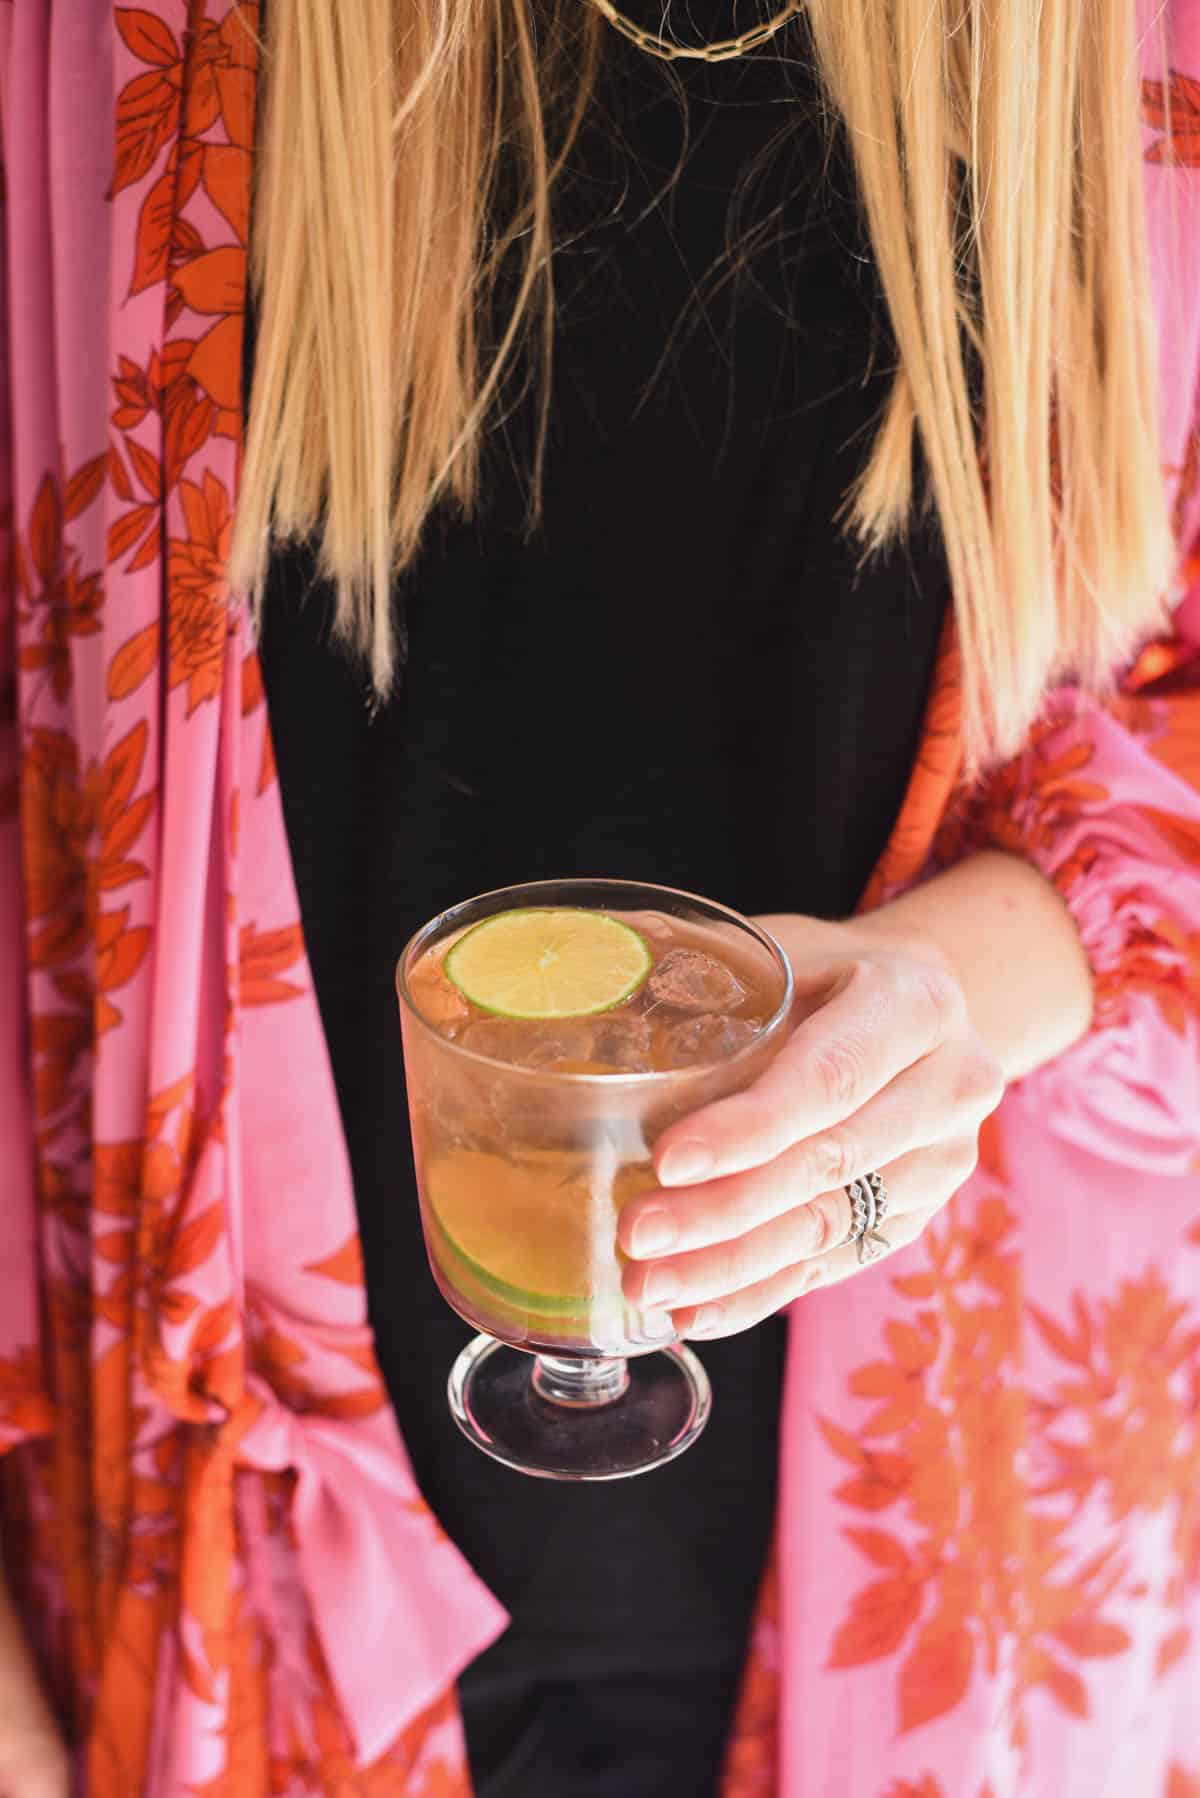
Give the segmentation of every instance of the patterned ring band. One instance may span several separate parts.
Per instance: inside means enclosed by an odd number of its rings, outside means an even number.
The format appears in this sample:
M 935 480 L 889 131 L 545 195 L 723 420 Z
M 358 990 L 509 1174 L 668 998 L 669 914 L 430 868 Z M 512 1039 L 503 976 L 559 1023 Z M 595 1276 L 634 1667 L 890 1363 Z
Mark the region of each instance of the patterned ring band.
M 891 1250 L 891 1245 L 881 1233 L 879 1227 L 885 1219 L 889 1206 L 889 1197 L 885 1183 L 878 1172 L 871 1172 L 848 1185 L 845 1190 L 851 1206 L 851 1226 L 843 1246 L 856 1243 L 858 1263 L 862 1265 Z

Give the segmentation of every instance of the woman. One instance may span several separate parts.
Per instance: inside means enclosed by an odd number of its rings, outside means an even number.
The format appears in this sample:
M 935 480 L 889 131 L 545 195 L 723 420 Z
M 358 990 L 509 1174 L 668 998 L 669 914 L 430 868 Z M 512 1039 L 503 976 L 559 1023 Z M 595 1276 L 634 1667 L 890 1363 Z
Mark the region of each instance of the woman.
M 1022 12 L 833 0 L 762 23 L 709 6 L 674 86 L 656 27 L 463 0 L 431 12 L 378 0 L 274 0 L 259 61 L 249 5 L 24 0 L 0 16 L 6 201 L 8 434 L 17 589 L 5 626 L 3 1205 L 0 1372 L 6 1594 L 0 1614 L 0 1793 L 33 1798 L 67 1790 L 69 1753 L 88 1793 L 764 1793 L 910 1797 L 1200 1791 L 1187 1699 L 1199 1655 L 1196 1216 L 1200 1210 L 1200 589 L 1193 591 L 1200 233 L 1193 218 L 1197 20 L 1059 1 Z M 431 1289 L 417 1235 L 390 970 L 408 929 L 442 904 L 505 880 L 582 870 L 672 881 L 771 916 L 803 994 L 794 1037 L 758 1088 L 675 1127 L 656 1151 L 665 1192 L 622 1217 L 629 1294 L 666 1306 L 709 1363 L 717 1396 L 709 1432 L 675 1467 L 622 1486 L 563 1490 L 503 1472 L 454 1437 L 441 1382 L 464 1332 Z M 889 1196 L 881 1261 L 859 1259 L 848 1183 L 878 1169 Z M 914 419 L 932 506 L 906 545 Z M 858 570 L 834 519 L 846 497 L 858 539 L 882 553 Z M 262 611 L 261 657 L 225 577 Z

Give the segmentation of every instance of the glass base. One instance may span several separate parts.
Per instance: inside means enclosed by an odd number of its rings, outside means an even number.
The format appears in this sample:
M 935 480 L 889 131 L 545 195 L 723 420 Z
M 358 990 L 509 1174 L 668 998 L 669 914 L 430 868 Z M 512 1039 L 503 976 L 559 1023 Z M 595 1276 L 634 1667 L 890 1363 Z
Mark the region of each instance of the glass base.
M 476 1447 L 504 1465 L 535 1477 L 563 1480 L 612 1480 L 647 1471 L 675 1458 L 694 1442 L 706 1425 L 711 1405 L 711 1390 L 705 1370 L 693 1352 L 681 1344 L 623 1361 L 535 1355 L 479 1334 L 458 1356 L 447 1383 L 450 1408 L 458 1427 Z

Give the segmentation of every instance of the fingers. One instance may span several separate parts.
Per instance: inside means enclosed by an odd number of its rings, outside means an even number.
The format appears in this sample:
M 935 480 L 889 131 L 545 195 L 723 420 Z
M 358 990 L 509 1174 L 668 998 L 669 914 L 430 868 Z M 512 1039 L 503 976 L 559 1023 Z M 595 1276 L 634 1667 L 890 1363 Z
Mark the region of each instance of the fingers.
M 828 1199 L 851 1182 L 937 1139 L 975 1136 L 982 1121 L 999 1101 L 1001 1083 L 992 1060 L 984 1051 L 966 1056 L 936 1051 L 901 1074 L 851 1118 L 794 1145 L 773 1160 L 734 1175 L 670 1191 L 649 1193 L 622 1209 L 617 1238 L 626 1253 L 636 1258 L 703 1247 L 740 1236 L 825 1194 Z M 820 1217 L 811 1220 L 814 1254 L 827 1244 L 816 1236 Z
M 966 1023 L 965 1002 L 954 976 L 937 966 L 906 956 L 878 954 L 850 963 L 827 1002 L 799 1024 L 770 1067 L 749 1089 L 712 1104 L 675 1125 L 660 1138 L 655 1157 L 659 1179 L 668 1186 L 736 1173 L 777 1157 L 794 1144 L 845 1121 L 905 1069 L 929 1054 Z
M 672 1315 L 679 1335 L 684 1338 L 713 1339 L 734 1334 L 750 1327 L 814 1290 L 839 1282 L 865 1270 L 858 1263 L 856 1246 L 850 1245 L 824 1256 L 782 1269 L 767 1279 L 702 1305 L 676 1307 Z M 905 1214 L 893 1220 L 890 1215 L 883 1230 L 890 1248 L 879 1260 L 886 1262 L 891 1255 L 912 1244 L 938 1211 L 937 1206 Z
M 850 1271 L 859 1265 L 853 1244 L 848 1258 L 838 1259 L 853 1222 L 848 1195 L 840 1189 L 795 1206 L 747 1233 L 698 1249 L 625 1266 L 622 1287 L 629 1302 L 646 1308 L 676 1310 L 716 1300 L 732 1302 L 742 1292 L 789 1273 L 802 1280 L 804 1262 L 817 1261 Z M 905 1235 L 911 1215 L 929 1216 L 971 1175 L 977 1158 L 973 1136 L 914 1152 L 888 1165 L 884 1172 L 889 1204 L 883 1231 L 889 1241 L 911 1240 Z

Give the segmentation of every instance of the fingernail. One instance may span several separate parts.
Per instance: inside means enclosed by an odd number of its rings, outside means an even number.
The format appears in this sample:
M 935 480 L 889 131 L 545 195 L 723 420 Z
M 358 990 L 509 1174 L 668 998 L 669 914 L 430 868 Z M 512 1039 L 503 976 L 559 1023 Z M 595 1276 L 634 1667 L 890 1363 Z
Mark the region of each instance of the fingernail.
M 666 1151 L 658 1167 L 659 1180 L 666 1185 L 684 1185 L 704 1179 L 714 1168 L 714 1159 L 710 1150 L 702 1143 L 695 1141 L 684 1141 L 674 1145 Z
M 674 1337 L 676 1333 L 674 1320 L 670 1313 L 665 1311 L 642 1312 L 641 1323 L 641 1336 L 646 1341 L 664 1341 Z
M 638 1257 L 648 1257 L 667 1252 L 675 1246 L 678 1238 L 678 1230 L 669 1213 L 662 1207 L 655 1206 L 646 1209 L 639 1214 L 632 1227 L 632 1253 Z
M 663 1307 L 668 1306 L 678 1298 L 682 1289 L 680 1279 L 671 1268 L 655 1268 L 650 1270 L 645 1279 L 643 1287 L 643 1305 Z
M 705 1304 L 698 1309 L 691 1328 L 687 1332 L 688 1337 L 715 1333 L 722 1325 L 722 1311 L 720 1306 L 713 1304 Z

